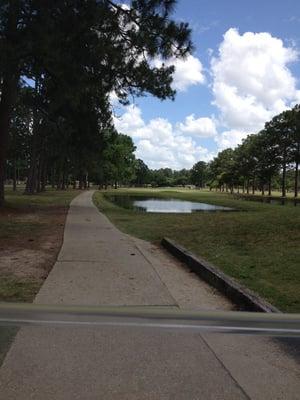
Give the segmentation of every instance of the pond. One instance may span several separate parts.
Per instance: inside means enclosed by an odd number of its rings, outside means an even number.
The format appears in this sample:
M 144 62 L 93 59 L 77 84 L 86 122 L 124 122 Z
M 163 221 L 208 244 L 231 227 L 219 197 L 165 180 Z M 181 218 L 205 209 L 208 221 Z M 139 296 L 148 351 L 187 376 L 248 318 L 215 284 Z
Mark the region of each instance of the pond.
M 188 201 L 184 200 L 180 200 L 173 198 L 161 199 L 153 197 L 146 197 L 126 195 L 113 195 L 111 196 L 106 196 L 108 200 L 109 200 L 124 208 L 129 209 L 133 209 L 139 211 L 151 213 L 183 213 L 204 212 L 227 211 L 233 211 L 234 209 L 226 207 L 215 205 L 197 202 Z

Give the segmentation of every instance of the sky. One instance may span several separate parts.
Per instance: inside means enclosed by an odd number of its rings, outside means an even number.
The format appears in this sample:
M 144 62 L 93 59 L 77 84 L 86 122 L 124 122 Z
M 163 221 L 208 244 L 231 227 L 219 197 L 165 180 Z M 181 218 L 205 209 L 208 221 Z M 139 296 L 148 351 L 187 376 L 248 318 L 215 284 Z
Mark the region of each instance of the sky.
M 184 60 L 169 60 L 175 67 L 173 87 L 177 90 L 175 101 L 168 100 L 162 101 L 151 96 L 132 99 L 131 104 L 125 107 L 113 103 L 115 126 L 119 132 L 131 136 L 136 146 L 136 157 L 142 159 L 150 168 L 155 169 L 168 167 L 174 169 L 190 168 L 198 161 L 209 161 L 221 150 L 238 145 L 249 133 L 256 133 L 263 128 L 265 123 L 274 116 L 300 102 L 300 0 L 295 0 L 179 0 L 172 19 L 188 22 L 192 30 L 192 40 L 196 50 Z

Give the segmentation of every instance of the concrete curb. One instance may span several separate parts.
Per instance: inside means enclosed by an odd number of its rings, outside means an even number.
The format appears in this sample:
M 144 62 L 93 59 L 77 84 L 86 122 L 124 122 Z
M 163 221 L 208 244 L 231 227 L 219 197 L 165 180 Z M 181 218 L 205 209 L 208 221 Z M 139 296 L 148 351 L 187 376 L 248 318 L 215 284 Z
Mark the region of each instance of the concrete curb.
M 248 289 L 244 287 L 222 272 L 216 267 L 191 253 L 184 248 L 168 238 L 163 238 L 161 243 L 163 247 L 167 249 L 170 253 L 181 261 L 188 265 L 188 267 L 205 281 L 221 292 L 237 305 L 240 309 L 247 311 L 251 311 L 273 313 L 279 313 L 280 311 L 275 307 Z

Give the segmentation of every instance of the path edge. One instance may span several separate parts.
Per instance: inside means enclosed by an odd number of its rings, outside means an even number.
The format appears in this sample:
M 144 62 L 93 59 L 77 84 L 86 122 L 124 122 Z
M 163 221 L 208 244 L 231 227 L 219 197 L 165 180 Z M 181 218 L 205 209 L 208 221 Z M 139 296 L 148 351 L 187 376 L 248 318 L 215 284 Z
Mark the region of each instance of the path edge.
M 247 288 L 243 286 L 221 271 L 216 267 L 205 260 L 196 256 L 183 247 L 167 237 L 164 237 L 161 242 L 162 246 L 169 252 L 178 259 L 183 262 L 195 273 L 202 279 L 218 290 L 227 297 L 243 311 L 250 311 L 270 313 L 280 313 L 280 310 Z

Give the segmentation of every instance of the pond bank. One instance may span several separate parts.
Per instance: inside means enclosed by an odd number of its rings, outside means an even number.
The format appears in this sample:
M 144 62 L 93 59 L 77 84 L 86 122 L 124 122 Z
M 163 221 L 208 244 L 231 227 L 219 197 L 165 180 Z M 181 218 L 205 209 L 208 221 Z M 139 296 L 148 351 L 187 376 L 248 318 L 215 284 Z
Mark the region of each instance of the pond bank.
M 122 230 L 137 237 L 159 244 L 163 237 L 169 237 L 189 250 L 212 263 L 247 287 L 256 292 L 276 307 L 287 312 L 300 312 L 300 271 L 299 267 L 300 251 L 299 245 L 300 239 L 300 207 L 263 204 L 255 202 L 234 200 L 230 195 L 193 190 L 150 190 L 119 189 L 107 193 L 115 196 L 127 194 L 138 196 L 154 196 L 158 198 L 167 198 L 171 196 L 178 199 L 201 202 L 235 208 L 246 212 L 221 213 L 165 214 L 141 213 L 119 207 L 105 199 L 102 192 L 98 192 L 95 196 L 95 202 L 104 213 Z

